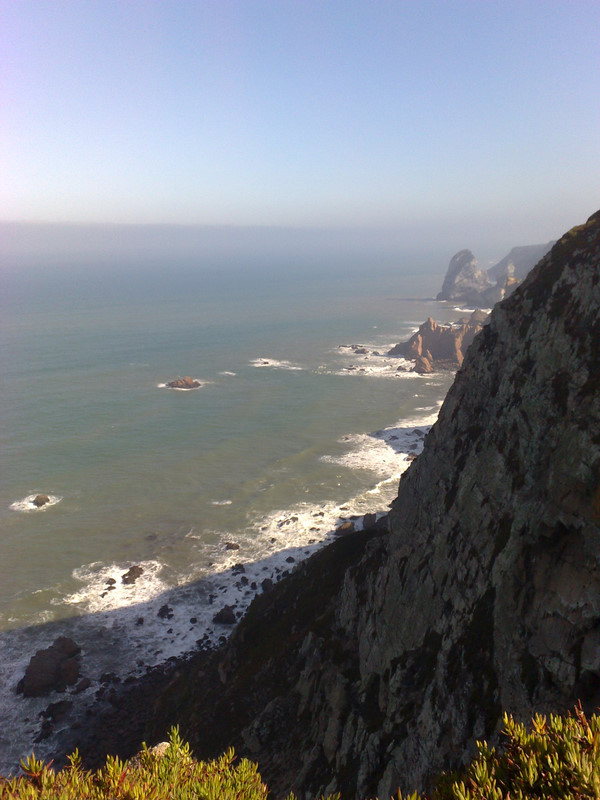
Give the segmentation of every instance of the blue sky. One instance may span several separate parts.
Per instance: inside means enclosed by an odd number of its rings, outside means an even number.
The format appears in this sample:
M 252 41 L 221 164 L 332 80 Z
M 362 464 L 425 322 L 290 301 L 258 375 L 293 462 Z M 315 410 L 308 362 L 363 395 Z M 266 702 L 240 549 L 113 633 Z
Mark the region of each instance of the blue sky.
M 600 205 L 600 2 L 450 0 L 443 1 L 311 0 L 169 0 L 74 0 L 0 0 L 1 142 L 0 220 L 263 225 L 405 229 L 419 235 L 430 228 L 483 231 L 501 227 L 515 244 L 546 240 L 582 221 Z

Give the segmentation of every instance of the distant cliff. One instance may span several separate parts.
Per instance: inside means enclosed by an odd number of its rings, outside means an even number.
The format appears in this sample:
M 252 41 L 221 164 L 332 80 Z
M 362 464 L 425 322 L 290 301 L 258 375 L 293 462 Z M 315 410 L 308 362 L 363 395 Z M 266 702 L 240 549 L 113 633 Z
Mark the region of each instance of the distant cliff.
M 566 711 L 579 698 L 592 710 L 600 704 L 600 212 L 562 237 L 513 294 L 493 310 L 490 321 L 472 343 L 422 452 L 402 478 L 387 524 L 343 538 L 300 565 L 290 577 L 256 599 L 223 650 L 179 666 L 141 711 L 150 715 L 144 734 L 148 742 L 162 738 L 167 726 L 177 721 L 200 757 L 215 755 L 229 745 L 255 759 L 276 797 L 293 787 L 301 797 L 339 789 L 345 798 L 379 796 L 426 787 L 433 773 L 461 764 L 471 755 L 476 738 L 495 739 L 502 709 L 526 719 L 533 711 Z
M 525 277 L 532 268 L 549 250 L 554 242 L 544 244 L 516 247 L 511 250 L 509 254 L 487 271 L 480 269 L 476 258 L 470 250 L 461 250 L 451 259 L 442 288 L 436 299 L 458 302 L 478 307 L 490 307 L 508 296 Z

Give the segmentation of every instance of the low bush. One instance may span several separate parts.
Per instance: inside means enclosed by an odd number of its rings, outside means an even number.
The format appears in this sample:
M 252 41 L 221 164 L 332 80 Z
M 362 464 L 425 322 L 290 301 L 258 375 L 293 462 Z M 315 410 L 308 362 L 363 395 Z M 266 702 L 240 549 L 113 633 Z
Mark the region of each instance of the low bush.
M 600 716 L 594 715 L 588 720 L 579 706 L 573 714 L 566 717 L 552 715 L 548 718 L 540 715 L 535 716 L 530 727 L 517 722 L 511 716 L 505 715 L 501 748 L 490 748 L 485 742 L 477 744 L 478 752 L 463 774 L 443 775 L 439 780 L 432 800 L 534 800 L 597 800 L 600 796 Z M 418 795 L 413 794 L 403 800 L 418 800 Z
M 478 753 L 463 773 L 442 775 L 432 796 L 398 794 L 398 800 L 596 800 L 600 797 L 600 716 L 594 715 L 588 720 L 580 707 L 569 717 L 535 715 L 529 728 L 508 716 L 504 717 L 503 744 L 497 749 L 478 742 Z M 33 756 L 22 762 L 23 776 L 0 780 L 0 800 L 267 800 L 268 788 L 262 781 L 255 764 L 245 759 L 236 760 L 232 749 L 215 761 L 198 762 L 192 758 L 189 746 L 182 742 L 177 729 L 172 729 L 168 746 L 159 752 L 144 747 L 137 757 L 127 762 L 108 756 L 105 766 L 96 772 L 85 771 L 76 751 L 66 768 L 56 772 Z M 296 800 L 291 793 L 287 800 Z

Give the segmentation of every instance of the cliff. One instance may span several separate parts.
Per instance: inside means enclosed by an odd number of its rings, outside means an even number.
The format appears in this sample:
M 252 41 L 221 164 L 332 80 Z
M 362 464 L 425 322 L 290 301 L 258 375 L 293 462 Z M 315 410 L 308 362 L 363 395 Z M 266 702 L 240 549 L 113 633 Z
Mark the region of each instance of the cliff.
M 481 300 L 482 294 L 493 285 L 485 271 L 479 269 L 477 260 L 470 250 L 465 249 L 458 252 L 452 257 L 440 292 L 437 296 L 437 300 L 454 300 L 482 306 Z
M 526 276 L 531 269 L 549 250 L 554 242 L 544 244 L 514 247 L 503 259 L 486 271 L 479 268 L 477 260 L 470 250 L 461 250 L 451 260 L 441 289 L 436 299 L 465 303 L 472 306 L 489 307 L 507 297 Z
M 146 741 L 157 741 L 175 721 L 200 757 L 214 756 L 230 745 L 254 760 L 277 797 L 292 788 L 302 797 L 339 789 L 345 797 L 387 797 L 400 787 L 405 791 L 426 787 L 434 773 L 460 765 L 473 754 L 475 739 L 495 740 L 503 709 L 524 720 L 534 712 L 566 711 L 580 697 L 585 708 L 595 709 L 600 701 L 600 212 L 561 238 L 512 296 L 494 308 L 490 321 L 472 343 L 422 452 L 403 477 L 386 525 L 344 537 L 299 566 L 291 576 L 255 600 L 224 649 L 176 667 L 144 709 Z

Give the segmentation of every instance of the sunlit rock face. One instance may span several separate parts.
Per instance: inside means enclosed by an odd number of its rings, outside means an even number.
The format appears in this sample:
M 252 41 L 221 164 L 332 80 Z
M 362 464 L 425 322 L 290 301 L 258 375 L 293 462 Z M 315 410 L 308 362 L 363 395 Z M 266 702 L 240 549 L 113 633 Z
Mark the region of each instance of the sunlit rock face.
M 476 259 L 470 250 L 462 250 L 451 259 L 443 285 L 436 299 L 456 302 L 478 307 L 491 307 L 511 294 L 529 272 L 550 249 L 554 242 L 545 244 L 514 247 L 504 258 L 487 271 L 481 270 Z
M 437 297 L 438 300 L 450 300 L 478 304 L 482 292 L 491 287 L 492 283 L 485 272 L 478 267 L 478 261 L 470 250 L 466 249 L 455 254 L 451 260 L 440 292 Z
M 469 316 L 463 318 L 456 323 L 448 325 L 441 325 L 435 322 L 431 317 L 423 323 L 415 334 L 406 342 L 396 345 L 388 352 L 388 356 L 400 356 L 406 359 L 416 359 L 415 371 L 424 373 L 432 372 L 436 369 L 455 369 L 462 365 L 466 351 L 487 320 L 488 315 L 480 310 L 476 310 Z M 422 369 L 423 362 L 429 365 L 429 369 Z
M 592 710 L 600 704 L 600 212 L 560 239 L 511 296 L 494 308 L 490 320 L 471 345 L 422 452 L 403 477 L 386 524 L 342 538 L 304 563 L 288 578 L 257 599 L 213 663 L 184 669 L 155 704 L 155 719 L 163 725 L 179 722 L 200 756 L 207 756 L 230 745 L 256 760 L 276 797 L 294 789 L 300 797 L 313 797 L 324 791 L 341 791 L 344 797 L 383 797 L 425 787 L 434 773 L 457 766 L 472 754 L 476 739 L 494 740 L 503 710 L 527 719 L 533 712 L 565 711 L 579 698 Z

